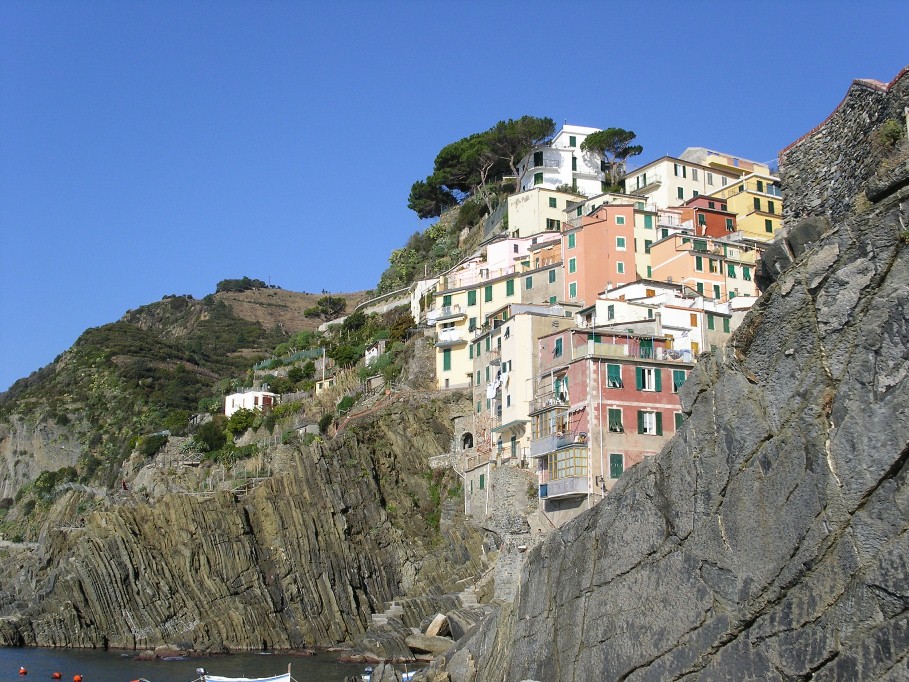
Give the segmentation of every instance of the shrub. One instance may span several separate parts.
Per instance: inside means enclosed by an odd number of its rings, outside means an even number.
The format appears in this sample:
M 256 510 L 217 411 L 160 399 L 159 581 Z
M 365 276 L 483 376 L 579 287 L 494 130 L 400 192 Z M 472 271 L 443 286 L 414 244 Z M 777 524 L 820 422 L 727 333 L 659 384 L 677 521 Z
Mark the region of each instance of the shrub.
M 334 416 L 330 413 L 325 413 L 320 419 L 318 423 L 320 433 L 325 434 L 331 424 Z
M 356 398 L 353 396 L 344 396 L 339 402 L 337 406 L 337 412 L 340 414 L 349 412 L 351 408 L 356 402 Z
M 151 457 L 157 454 L 160 450 L 168 441 L 168 436 L 163 434 L 155 434 L 143 438 L 139 441 L 139 445 L 138 449 L 141 454 L 146 457 Z
M 302 381 L 306 378 L 303 368 L 296 366 L 288 369 L 287 379 L 295 385 L 296 384 Z
M 252 289 L 262 288 L 266 288 L 267 284 L 263 281 L 258 279 L 254 279 L 244 276 L 243 278 L 237 279 L 226 279 L 217 283 L 216 292 L 240 292 Z
M 214 419 L 211 421 L 207 422 L 200 426 L 193 437 L 196 447 L 203 452 L 213 452 L 218 450 L 226 444 L 227 440 L 227 436 L 224 430 L 224 420 Z
M 241 408 L 234 412 L 227 421 L 226 426 L 227 431 L 234 437 L 241 435 L 254 425 L 258 414 L 252 410 Z
M 896 145 L 905 135 L 904 126 L 899 121 L 892 119 L 887 119 L 873 135 L 873 141 L 877 147 L 883 151 L 891 151 Z

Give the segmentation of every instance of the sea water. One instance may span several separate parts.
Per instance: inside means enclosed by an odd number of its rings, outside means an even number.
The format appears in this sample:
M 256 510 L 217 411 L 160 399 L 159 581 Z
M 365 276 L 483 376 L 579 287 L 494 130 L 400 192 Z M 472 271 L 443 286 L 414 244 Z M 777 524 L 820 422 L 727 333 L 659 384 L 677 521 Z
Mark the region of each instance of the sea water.
M 83 682 L 128 682 L 142 678 L 155 682 L 189 682 L 198 678 L 196 669 L 202 667 L 210 674 L 227 676 L 262 677 L 283 674 L 291 664 L 292 677 L 300 682 L 341 682 L 345 677 L 361 674 L 365 665 L 338 662 L 336 654 L 319 654 L 315 656 L 301 656 L 250 654 L 235 654 L 211 657 L 164 661 L 136 661 L 131 653 L 106 651 L 0 647 L 0 682 L 49 682 L 54 672 L 61 672 L 63 682 L 72 682 L 74 675 L 81 675 Z M 20 667 L 27 669 L 27 676 L 18 675 Z

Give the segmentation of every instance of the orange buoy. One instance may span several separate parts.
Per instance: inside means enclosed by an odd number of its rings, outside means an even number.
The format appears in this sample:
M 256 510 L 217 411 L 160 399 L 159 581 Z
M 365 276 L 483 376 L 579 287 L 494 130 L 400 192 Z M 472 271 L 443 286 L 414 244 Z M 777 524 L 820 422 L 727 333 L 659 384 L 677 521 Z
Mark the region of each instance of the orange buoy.
M 25 667 L 20 667 L 19 671 L 19 675 L 27 675 L 27 671 Z
M 51 677 L 56 680 L 61 679 L 62 679 L 62 674 L 59 672 L 54 672 Z
M 83 680 L 82 676 L 78 674 L 73 676 L 73 682 L 82 682 Z

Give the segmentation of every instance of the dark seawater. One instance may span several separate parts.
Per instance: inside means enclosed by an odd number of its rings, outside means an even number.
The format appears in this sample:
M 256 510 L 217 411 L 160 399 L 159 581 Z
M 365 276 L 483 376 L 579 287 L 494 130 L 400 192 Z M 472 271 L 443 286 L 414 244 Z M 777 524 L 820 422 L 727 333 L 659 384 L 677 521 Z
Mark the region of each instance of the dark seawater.
M 202 667 L 211 674 L 230 676 L 262 677 L 280 674 L 287 671 L 287 665 L 291 664 L 292 677 L 300 682 L 341 682 L 345 676 L 360 674 L 366 665 L 337 662 L 338 654 L 321 654 L 310 657 L 281 655 L 239 654 L 202 658 L 190 658 L 178 661 L 136 661 L 129 655 L 119 652 L 0 647 L 0 682 L 48 682 L 54 672 L 61 672 L 63 682 L 72 682 L 74 675 L 82 675 L 83 682 L 128 682 L 142 678 L 155 682 L 189 682 L 198 678 L 196 668 Z M 25 677 L 18 674 L 20 666 L 25 667 L 28 673 Z

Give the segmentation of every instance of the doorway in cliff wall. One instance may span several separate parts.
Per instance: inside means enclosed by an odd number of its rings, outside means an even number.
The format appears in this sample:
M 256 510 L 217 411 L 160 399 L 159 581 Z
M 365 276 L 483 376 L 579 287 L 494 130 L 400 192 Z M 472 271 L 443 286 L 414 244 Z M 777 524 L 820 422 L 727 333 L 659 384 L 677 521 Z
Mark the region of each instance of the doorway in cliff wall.
M 474 439 L 470 432 L 465 432 L 462 437 L 462 450 L 467 450 L 473 448 Z

